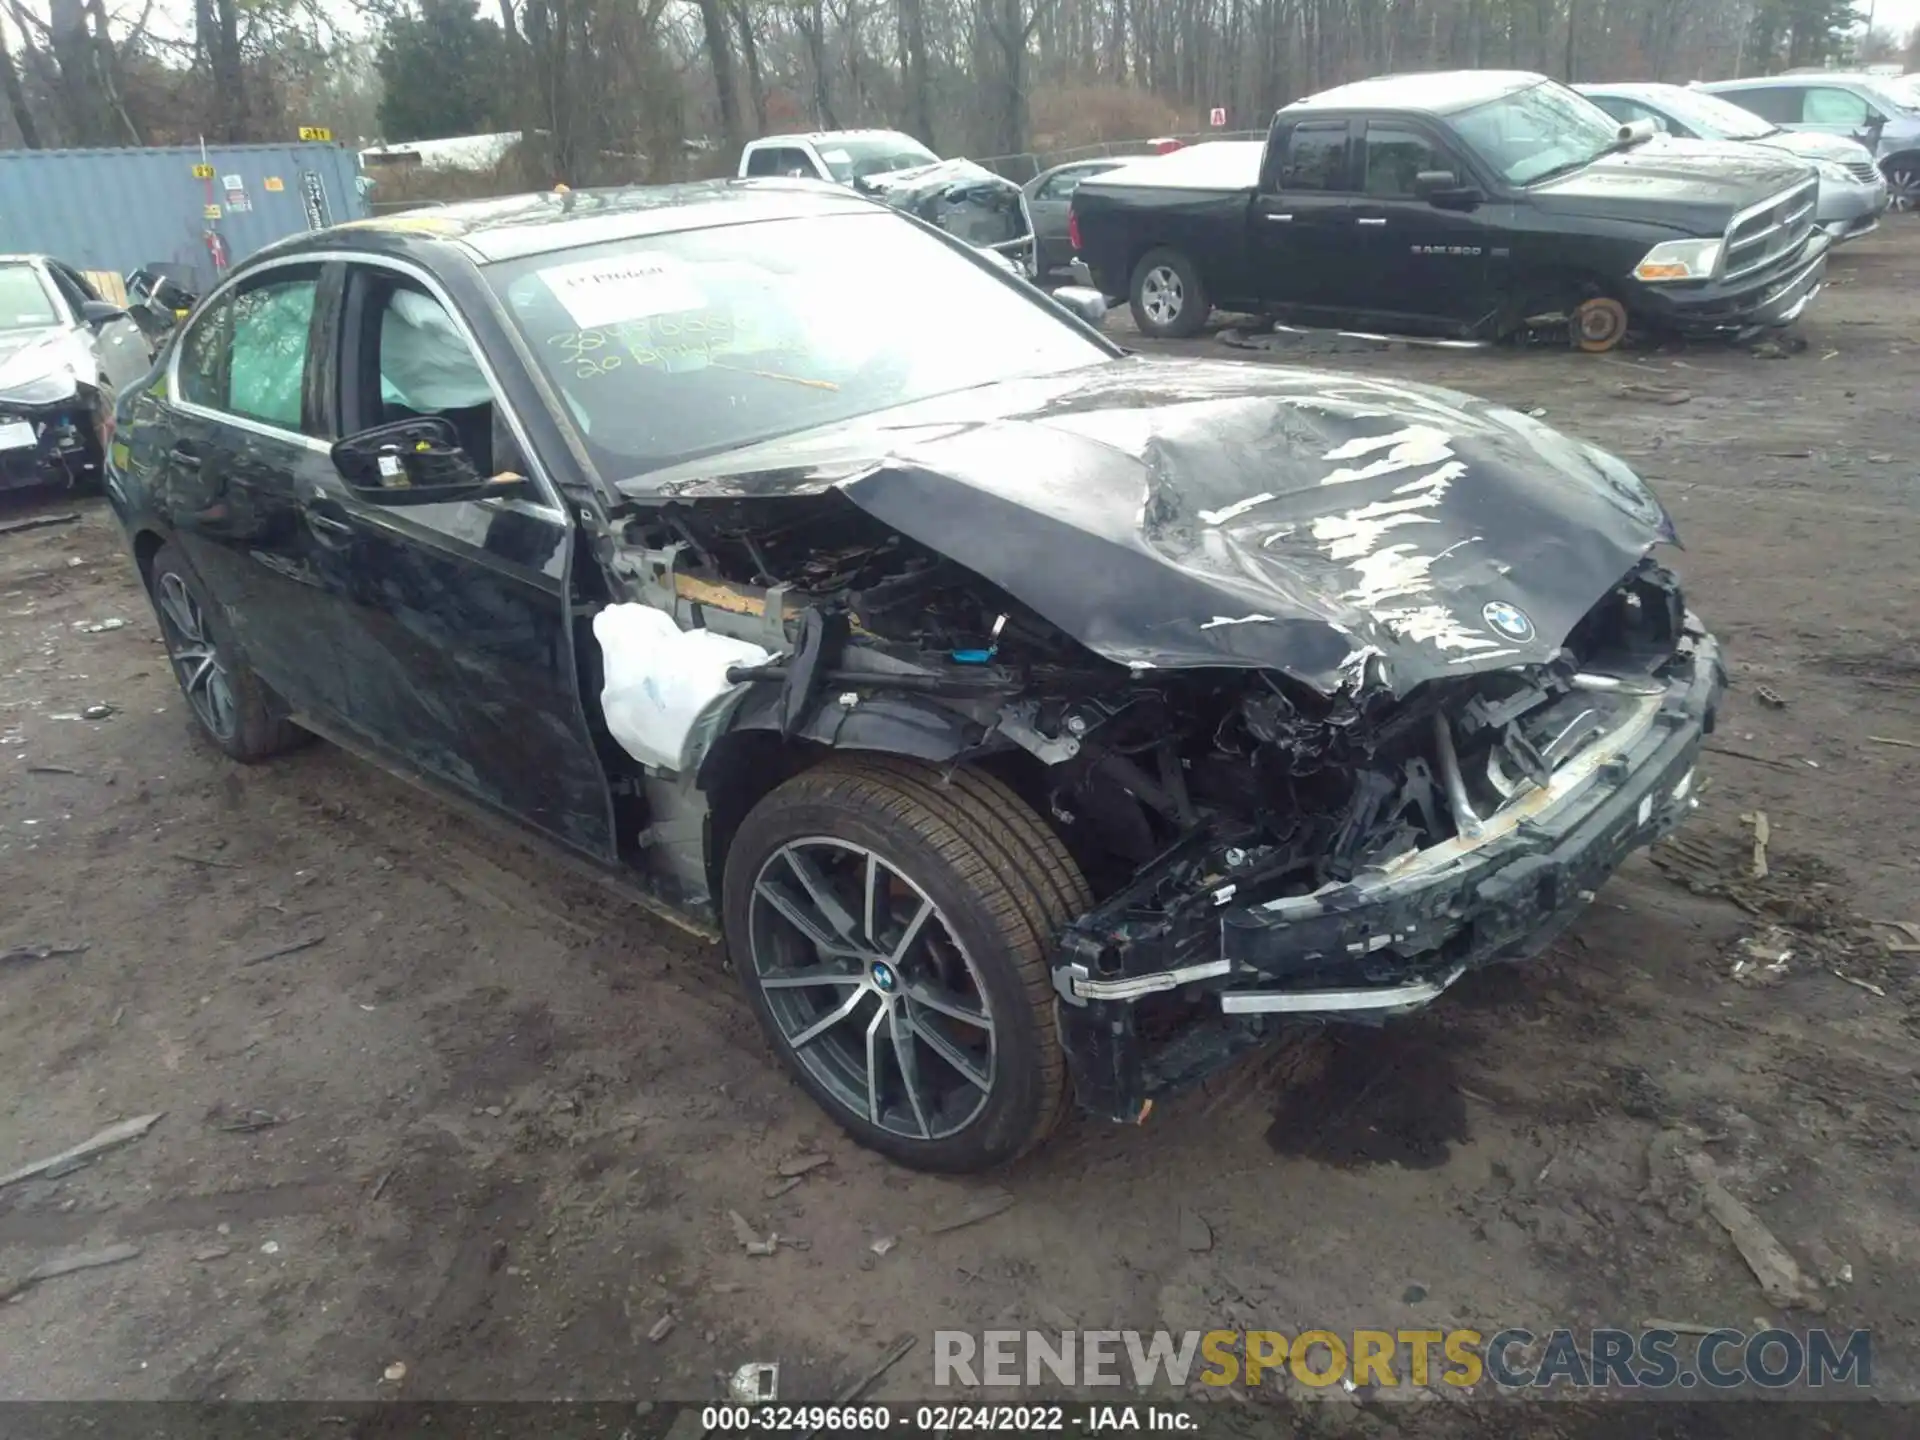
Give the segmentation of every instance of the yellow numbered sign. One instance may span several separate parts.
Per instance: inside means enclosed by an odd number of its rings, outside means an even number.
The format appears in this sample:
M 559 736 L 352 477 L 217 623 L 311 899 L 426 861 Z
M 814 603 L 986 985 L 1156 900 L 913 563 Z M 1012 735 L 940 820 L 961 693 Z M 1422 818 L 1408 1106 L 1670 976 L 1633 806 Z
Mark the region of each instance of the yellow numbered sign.
M 192 173 L 195 179 L 209 179 L 213 177 L 216 169 L 210 164 L 204 163 L 198 163 L 192 166 Z
M 281 178 L 276 176 L 270 176 L 263 181 L 263 188 L 269 192 L 283 192 L 284 184 Z
M 333 137 L 330 128 L 315 126 L 303 126 L 298 128 L 298 139 L 303 142 L 318 142 L 322 143 L 331 142 Z
M 219 220 L 222 214 L 221 207 L 213 202 L 204 206 L 204 217 L 209 220 Z

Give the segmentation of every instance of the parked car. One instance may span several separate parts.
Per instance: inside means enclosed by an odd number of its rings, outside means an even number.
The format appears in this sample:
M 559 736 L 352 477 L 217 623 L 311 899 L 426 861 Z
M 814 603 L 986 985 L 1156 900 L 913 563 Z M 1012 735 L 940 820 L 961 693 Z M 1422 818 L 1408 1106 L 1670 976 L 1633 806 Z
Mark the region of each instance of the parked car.
M 1082 256 L 1103 293 L 1129 295 L 1140 330 L 1159 337 L 1197 334 L 1213 306 L 1281 315 L 1307 322 L 1486 341 L 1552 317 L 1564 317 L 1584 348 L 1609 349 L 1635 324 L 1683 334 L 1738 333 L 1791 322 L 1822 285 L 1830 239 L 1813 227 L 1817 179 L 1805 162 L 1768 150 L 1709 156 L 1649 145 L 1651 126 L 1624 126 L 1563 85 L 1526 72 L 1473 71 L 1398 76 L 1358 82 L 1296 102 L 1277 113 L 1264 147 L 1222 141 L 1084 180 L 1073 200 Z
M 843 189 L 729 181 L 679 189 L 478 202 L 296 238 L 236 268 L 177 333 L 156 379 L 123 398 L 110 492 L 194 719 L 234 759 L 263 761 L 314 732 L 545 835 L 698 928 L 716 930 L 768 1040 L 802 1085 L 857 1140 L 911 1165 L 964 1172 L 1001 1162 L 1041 1140 L 1072 1101 L 1127 1122 L 1298 1015 L 1373 1020 L 1430 1003 L 1470 968 L 1537 952 L 1625 858 L 1681 822 L 1724 683 L 1717 648 L 1651 552 L 1674 535 L 1668 514 L 1626 463 L 1518 413 L 1443 390 L 1303 369 L 1135 358 L 940 231 Z
M 1889 189 L 1870 151 L 1856 141 L 1837 135 L 1786 130 L 1735 104 L 1695 88 L 1658 83 L 1622 83 L 1573 87 L 1622 123 L 1646 120 L 1666 135 L 1686 139 L 1759 144 L 1795 155 L 1813 164 L 1820 181 L 1815 221 L 1841 242 L 1875 230 L 1889 203 Z
M 1023 187 L 1034 236 L 1036 278 L 1042 282 L 1068 278 L 1074 250 L 1069 233 L 1071 195 L 1084 178 L 1126 165 L 1127 159 L 1101 158 L 1068 162 L 1042 171 Z
M 847 185 L 877 175 L 935 164 L 940 158 L 918 140 L 901 132 L 884 130 L 850 130 L 767 136 L 746 143 L 737 172 L 740 177 L 768 177 L 809 178 Z
M 1893 211 L 1910 211 L 1920 206 L 1920 98 L 1897 82 L 1877 77 L 1831 72 L 1713 82 L 1698 86 L 1707 93 L 1717 95 L 1773 123 L 1794 131 L 1823 133 L 1853 139 L 1873 153 L 1888 183 Z
M 152 365 L 152 352 L 140 328 L 121 307 L 102 299 L 90 281 L 73 267 L 45 255 L 0 255 L 0 490 L 50 484 L 77 487 L 91 486 L 100 476 L 103 435 L 112 417 L 115 395 L 139 379 Z

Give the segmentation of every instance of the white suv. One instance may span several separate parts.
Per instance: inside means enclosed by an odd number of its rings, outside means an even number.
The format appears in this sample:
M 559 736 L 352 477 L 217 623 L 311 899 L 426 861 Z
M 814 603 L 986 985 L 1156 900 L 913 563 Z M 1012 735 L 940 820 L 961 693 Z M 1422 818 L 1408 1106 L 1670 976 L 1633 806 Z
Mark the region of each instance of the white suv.
M 779 176 L 818 179 L 847 185 L 868 177 L 938 163 L 939 158 L 912 136 L 888 130 L 849 130 L 763 137 L 747 143 L 741 155 L 738 176 Z

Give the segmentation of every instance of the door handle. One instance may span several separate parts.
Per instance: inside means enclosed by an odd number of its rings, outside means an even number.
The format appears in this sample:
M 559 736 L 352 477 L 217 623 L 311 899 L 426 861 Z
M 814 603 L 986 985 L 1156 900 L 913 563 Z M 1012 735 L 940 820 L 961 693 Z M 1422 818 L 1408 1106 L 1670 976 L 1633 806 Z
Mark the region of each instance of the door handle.
M 1387 219 L 1383 217 L 1359 217 L 1356 223 L 1361 226 L 1379 227 L 1387 225 Z
M 1279 223 L 1287 223 L 1292 221 L 1294 217 L 1291 213 L 1273 213 L 1269 212 L 1264 217 L 1269 221 Z
M 309 527 L 324 544 L 336 546 L 352 541 L 356 533 L 355 527 L 333 502 L 317 499 L 304 506 L 303 513 Z
M 201 466 L 201 457 L 191 446 L 183 441 L 172 446 L 167 453 L 168 461 L 174 466 L 187 471 L 197 471 Z

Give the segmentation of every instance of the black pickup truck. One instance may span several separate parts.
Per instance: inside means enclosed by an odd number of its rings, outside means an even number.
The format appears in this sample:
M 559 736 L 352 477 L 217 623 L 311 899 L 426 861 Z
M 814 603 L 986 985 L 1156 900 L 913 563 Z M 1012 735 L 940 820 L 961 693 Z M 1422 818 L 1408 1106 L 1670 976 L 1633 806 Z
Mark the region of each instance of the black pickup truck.
M 1573 91 L 1536 73 L 1473 71 L 1396 76 L 1358 82 L 1293 103 L 1277 113 L 1265 144 L 1220 142 L 1132 164 L 1082 181 L 1073 201 L 1073 239 L 1094 283 L 1108 296 L 1128 295 L 1138 328 L 1150 336 L 1192 336 L 1216 307 L 1326 325 L 1485 341 L 1564 317 L 1575 343 L 1591 351 L 1611 348 L 1633 327 L 1689 334 L 1737 333 L 1791 322 L 1822 285 L 1830 241 L 1813 226 L 1818 177 L 1796 156 L 1657 138 L 1646 125 L 1622 125 Z

